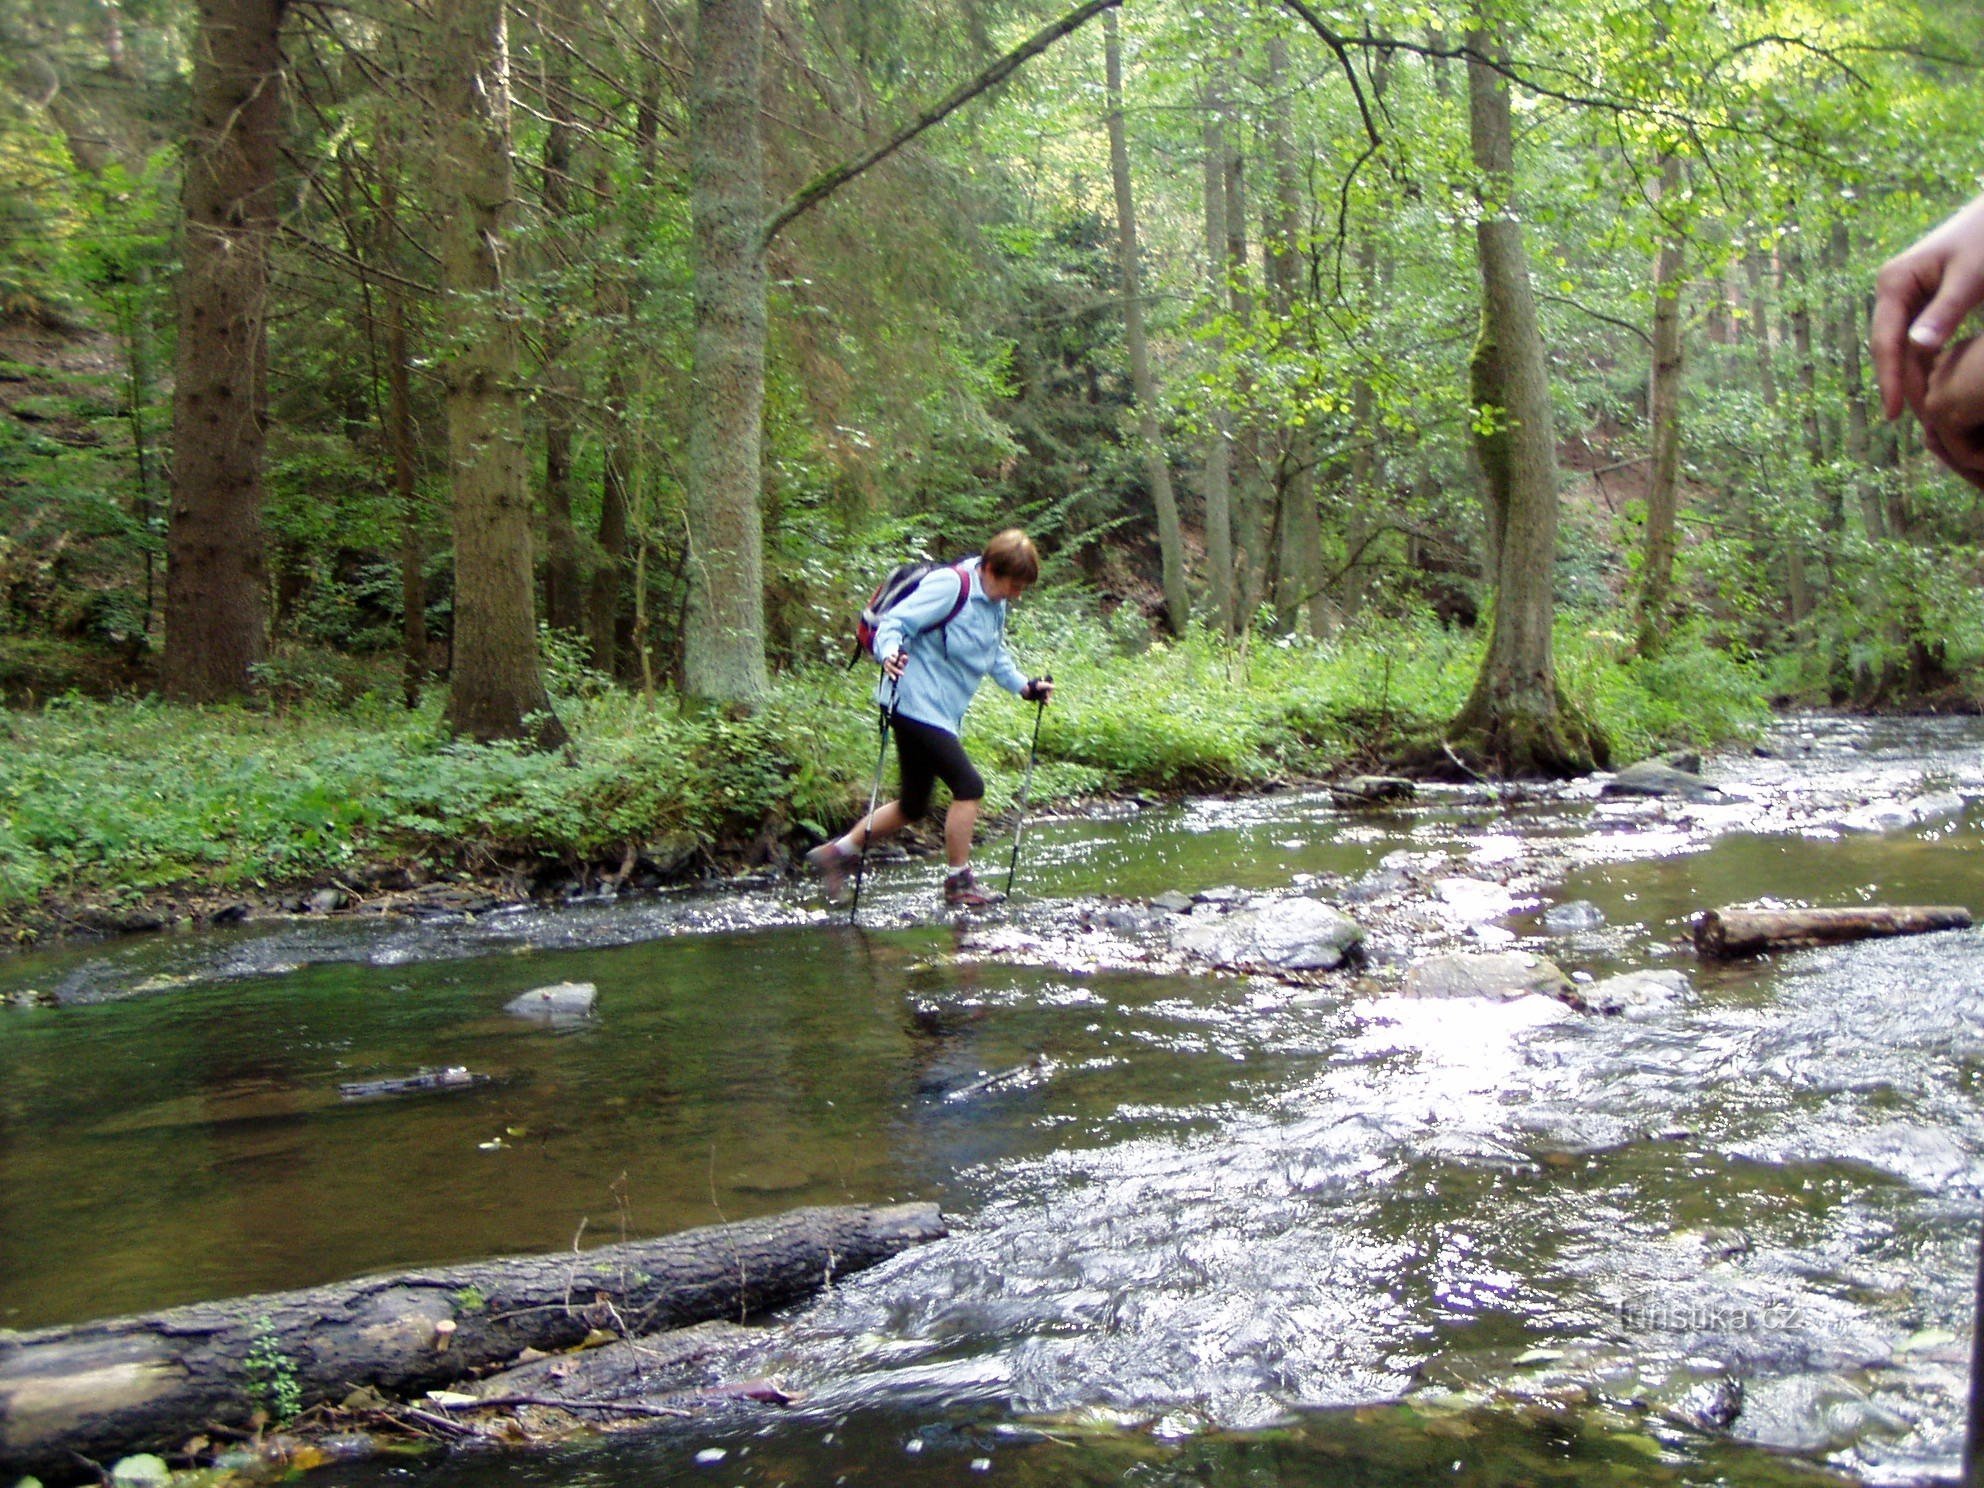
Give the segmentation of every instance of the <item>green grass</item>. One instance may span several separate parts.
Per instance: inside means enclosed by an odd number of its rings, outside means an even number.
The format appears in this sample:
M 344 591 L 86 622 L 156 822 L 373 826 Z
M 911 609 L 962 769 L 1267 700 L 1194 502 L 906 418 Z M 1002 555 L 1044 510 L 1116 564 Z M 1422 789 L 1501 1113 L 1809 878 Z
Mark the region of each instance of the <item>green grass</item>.
M 38 712 L 0 715 L 0 917 L 19 918 L 40 895 L 141 895 L 172 885 L 259 888 L 316 881 L 358 863 L 419 861 L 438 873 L 533 858 L 617 862 L 627 847 L 685 835 L 719 853 L 748 845 L 767 826 L 816 834 L 843 827 L 867 800 L 877 754 L 871 668 L 810 670 L 782 678 L 769 705 L 751 718 L 594 688 L 557 705 L 577 745 L 570 757 L 452 741 L 440 730 L 438 698 L 412 713 L 373 693 L 344 706 L 306 702 L 273 711 L 59 698 Z M 1172 644 L 1141 645 L 1060 604 L 1023 608 L 1012 641 L 1026 668 L 1055 673 L 1057 697 L 1044 716 L 1033 803 L 1116 788 L 1235 789 L 1377 764 L 1402 740 L 1434 734 L 1461 705 L 1479 660 L 1479 640 L 1427 624 L 1375 627 L 1325 643 L 1259 641 L 1228 648 L 1198 633 Z M 1752 670 L 1684 637 L 1657 663 L 1626 659 L 1624 639 L 1586 621 L 1567 620 L 1559 630 L 1558 669 L 1567 695 L 1609 734 L 1622 761 L 1671 743 L 1711 743 L 1751 732 L 1765 717 Z M 1000 810 L 1019 790 L 1036 711 L 988 685 L 967 719 L 966 742 L 988 777 L 988 806 Z

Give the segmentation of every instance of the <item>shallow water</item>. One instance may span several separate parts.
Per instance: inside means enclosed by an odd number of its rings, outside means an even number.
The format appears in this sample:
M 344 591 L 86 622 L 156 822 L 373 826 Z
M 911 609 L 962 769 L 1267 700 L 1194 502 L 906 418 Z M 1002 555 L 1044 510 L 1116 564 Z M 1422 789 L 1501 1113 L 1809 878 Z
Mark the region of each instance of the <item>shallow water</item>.
M 529 1458 L 447 1462 L 430 1475 L 495 1480 L 967 1483 L 983 1477 L 1090 1483 L 1795 1482 L 1826 1462 L 1873 1481 L 1912 1481 L 1949 1468 L 1959 1442 L 1984 1149 L 1984 932 L 1880 942 L 1711 969 L 1683 948 L 1687 915 L 1729 901 L 1981 903 L 1977 727 L 1920 721 L 1899 727 L 1820 722 L 1787 731 L 1777 758 L 1711 761 L 1710 776 L 1746 798 L 1694 805 L 1602 802 L 1586 785 L 1537 801 L 1446 791 L 1405 812 L 1349 816 L 1318 792 L 1030 825 L 1021 882 L 1033 897 L 1003 929 L 929 924 L 934 868 L 881 866 L 854 931 L 790 891 L 541 912 L 449 926 L 294 925 L 16 958 L 0 985 L 57 991 L 62 1007 L 0 1012 L 0 1325 L 23 1327 L 454 1257 L 562 1247 L 828 1201 L 937 1198 L 958 1233 L 844 1285 L 765 1344 L 796 1408 Z M 1415 884 L 1370 911 L 1379 966 L 1303 988 L 1084 953 L 1081 936 L 1035 934 L 1071 901 L 1225 885 L 1336 894 L 1389 866 Z M 1677 1005 L 1628 1018 L 1582 1018 L 1552 1001 L 1424 1003 L 1395 995 L 1402 963 L 1428 950 L 1510 945 L 1546 950 L 1574 973 L 1681 968 L 1693 989 Z M 600 1016 L 557 1035 L 502 1014 L 517 991 L 569 978 L 598 984 Z M 494 1078 L 474 1089 L 355 1104 L 339 1082 L 457 1063 Z M 1602 926 L 1549 936 L 1540 912 L 1572 899 L 1597 905 Z M 1037 1062 L 1019 1080 L 974 1091 L 981 1075 Z

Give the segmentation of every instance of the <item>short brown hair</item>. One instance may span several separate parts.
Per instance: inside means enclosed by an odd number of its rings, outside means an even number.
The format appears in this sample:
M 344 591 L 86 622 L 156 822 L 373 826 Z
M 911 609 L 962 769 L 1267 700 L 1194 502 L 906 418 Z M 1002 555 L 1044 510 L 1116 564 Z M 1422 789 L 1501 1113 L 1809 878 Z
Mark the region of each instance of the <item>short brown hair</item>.
M 985 547 L 983 555 L 984 568 L 1000 578 L 1026 585 L 1036 583 L 1039 572 L 1039 557 L 1031 540 L 1021 529 L 1011 528 L 998 533 Z

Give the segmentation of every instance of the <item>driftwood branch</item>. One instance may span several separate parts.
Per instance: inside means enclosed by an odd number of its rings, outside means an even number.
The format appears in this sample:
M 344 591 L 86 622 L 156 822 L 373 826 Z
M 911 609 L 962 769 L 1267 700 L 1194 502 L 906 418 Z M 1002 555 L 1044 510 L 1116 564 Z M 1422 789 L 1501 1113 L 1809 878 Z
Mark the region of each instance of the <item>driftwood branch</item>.
M 760 242 L 767 248 L 786 225 L 953 113 L 964 104 L 1002 82 L 1024 64 L 1096 16 L 1121 4 L 1123 0 L 1091 0 L 1039 31 L 951 93 L 867 153 L 816 178 L 797 193 L 765 226 Z
M 1695 923 L 1694 938 L 1698 953 L 1722 960 L 1776 951 L 1841 943 L 1868 938 L 1913 934 L 1970 927 L 1973 918 L 1967 909 L 1953 906 L 1872 906 L 1857 908 L 1828 908 L 1774 911 L 1727 908 L 1705 911 Z
M 342 1399 L 361 1385 L 405 1397 L 514 1359 L 526 1348 L 547 1352 L 571 1348 L 602 1329 L 638 1335 L 711 1319 L 763 1313 L 805 1298 L 832 1281 L 946 1233 L 934 1204 L 818 1208 L 581 1252 L 519 1257 L 427 1269 L 302 1290 L 198 1304 L 152 1314 L 25 1332 L 0 1331 L 0 1482 L 28 1473 L 66 1482 L 84 1458 L 105 1462 L 135 1451 L 171 1451 L 207 1425 L 248 1426 L 257 1410 L 298 1410 Z

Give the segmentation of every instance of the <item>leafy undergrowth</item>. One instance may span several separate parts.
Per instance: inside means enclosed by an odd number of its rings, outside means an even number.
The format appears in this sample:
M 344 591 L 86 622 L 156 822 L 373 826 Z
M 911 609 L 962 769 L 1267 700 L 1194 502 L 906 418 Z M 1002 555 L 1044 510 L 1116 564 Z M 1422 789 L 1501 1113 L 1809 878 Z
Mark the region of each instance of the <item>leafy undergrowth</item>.
M 438 696 L 412 712 L 378 691 L 341 705 L 304 701 L 258 710 L 64 698 L 0 719 L 0 919 L 19 930 L 48 902 L 96 895 L 132 903 L 180 887 L 251 892 L 322 881 L 367 864 L 417 864 L 428 875 L 489 876 L 518 862 L 610 864 L 659 841 L 697 849 L 703 861 L 744 861 L 765 840 L 811 838 L 845 825 L 867 799 L 878 754 L 872 668 L 812 670 L 782 678 L 768 706 L 744 720 L 664 694 L 651 700 L 590 684 L 557 700 L 576 747 L 564 756 L 453 741 L 442 731 Z M 1064 606 L 1043 602 L 1021 612 L 1012 641 L 1026 668 L 1055 673 L 1057 697 L 1042 715 L 1033 804 L 1123 789 L 1238 790 L 1380 764 L 1403 739 L 1436 730 L 1460 705 L 1479 661 L 1478 639 L 1429 624 L 1374 628 L 1328 642 L 1274 641 L 1224 647 L 1199 634 L 1173 644 L 1142 644 Z M 1622 637 L 1570 621 L 1559 632 L 1559 668 L 1567 695 L 1606 731 L 1623 759 L 1675 742 L 1711 743 L 1753 730 L 1764 716 L 1752 673 L 1706 645 L 1678 644 L 1657 664 L 1627 659 Z M 1036 710 L 987 687 L 967 720 L 967 743 L 987 776 L 990 812 L 1013 802 L 1025 770 Z

